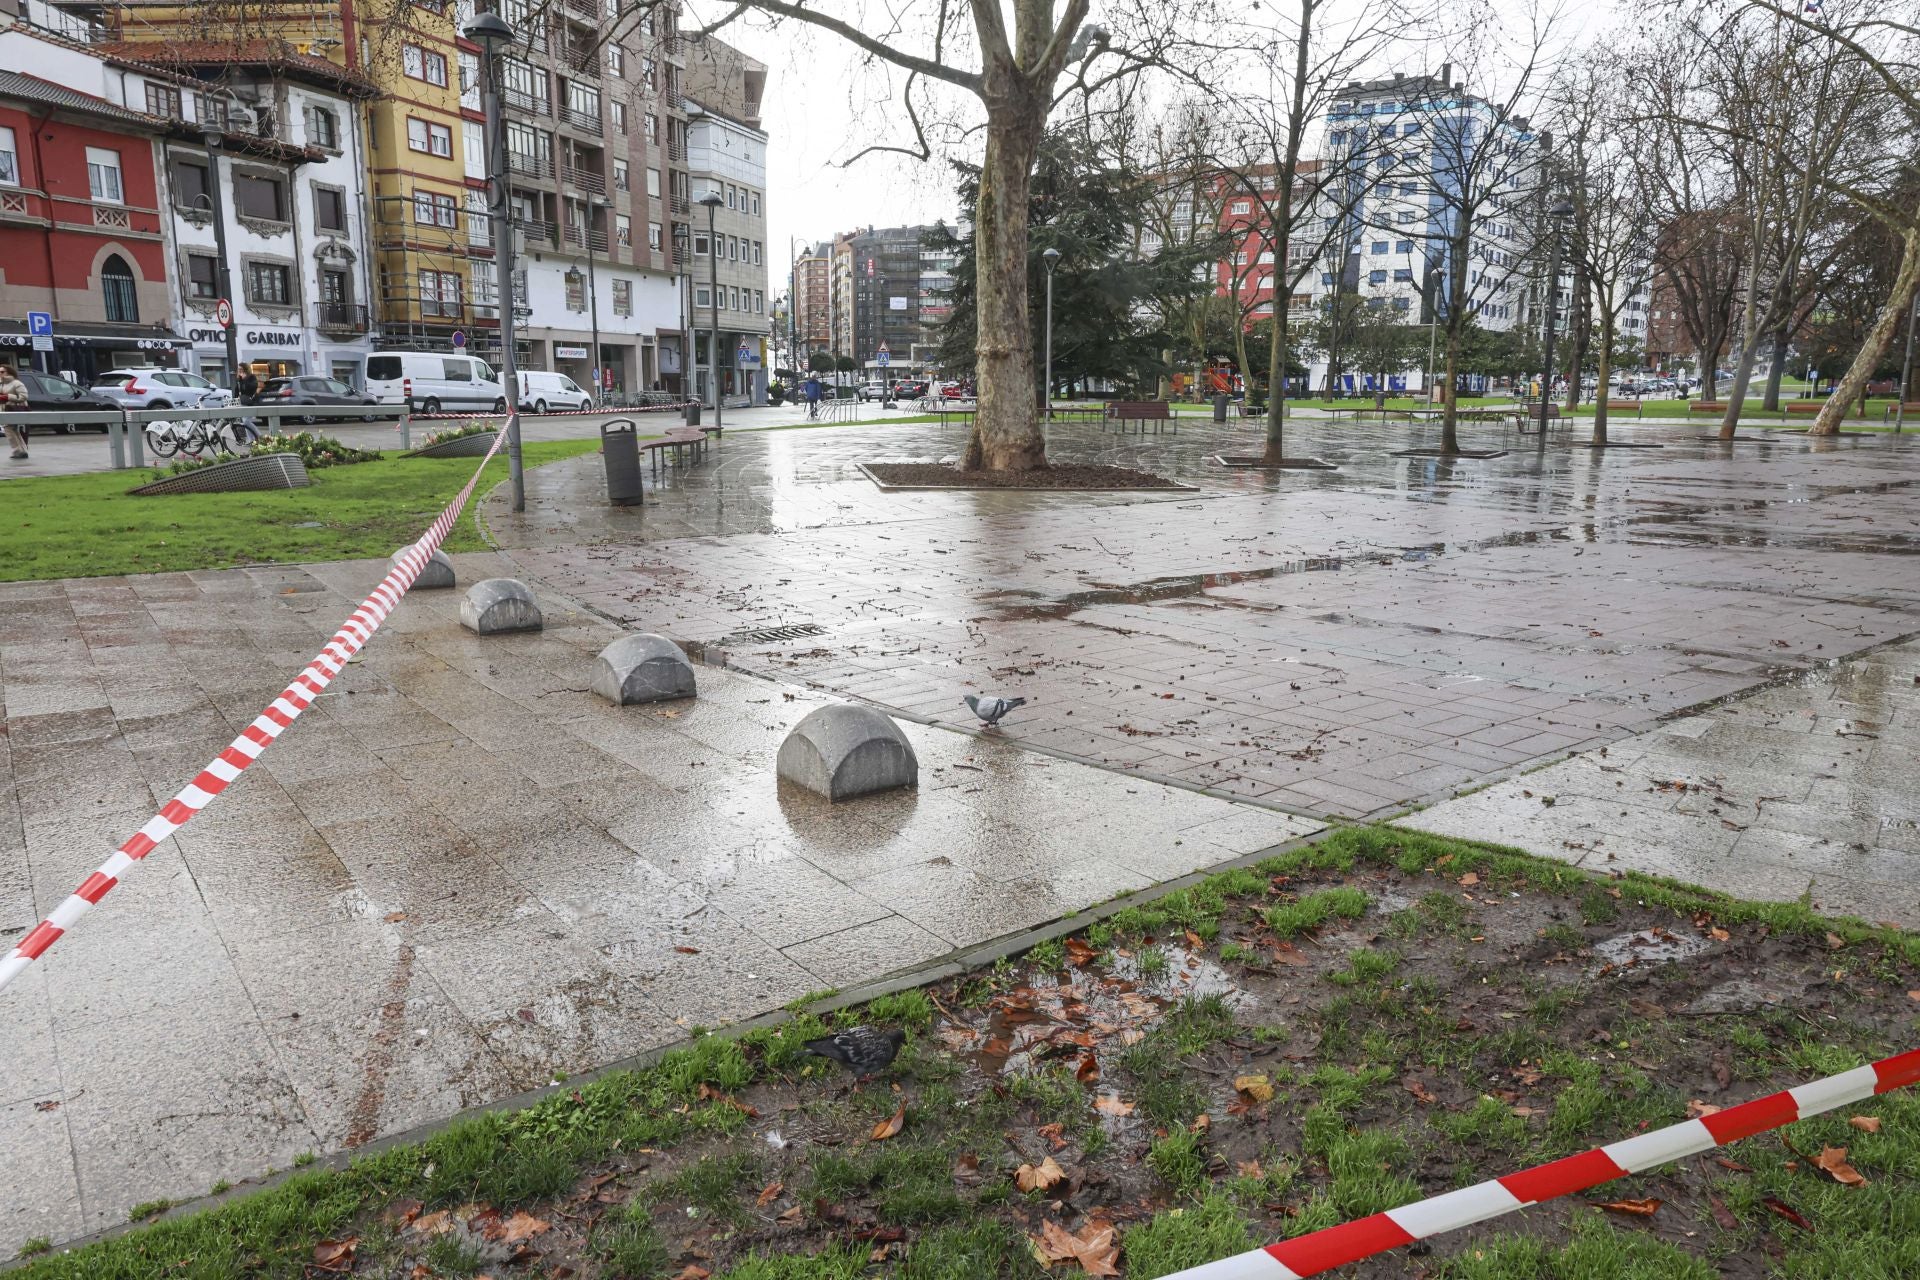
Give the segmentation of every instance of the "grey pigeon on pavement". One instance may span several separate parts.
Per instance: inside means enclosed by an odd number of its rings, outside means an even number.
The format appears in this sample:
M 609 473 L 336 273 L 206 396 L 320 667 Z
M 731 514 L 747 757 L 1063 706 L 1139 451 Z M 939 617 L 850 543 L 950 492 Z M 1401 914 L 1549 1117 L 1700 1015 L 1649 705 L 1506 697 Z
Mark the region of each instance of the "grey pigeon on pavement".
M 905 1032 L 899 1029 L 880 1029 L 857 1025 L 829 1036 L 805 1042 L 804 1047 L 809 1053 L 839 1062 L 864 1079 L 882 1070 L 892 1063 L 905 1038 Z
M 963 696 L 963 703 L 982 721 L 989 727 L 995 727 L 1008 712 L 1027 703 L 1024 698 L 985 697 L 969 694 Z

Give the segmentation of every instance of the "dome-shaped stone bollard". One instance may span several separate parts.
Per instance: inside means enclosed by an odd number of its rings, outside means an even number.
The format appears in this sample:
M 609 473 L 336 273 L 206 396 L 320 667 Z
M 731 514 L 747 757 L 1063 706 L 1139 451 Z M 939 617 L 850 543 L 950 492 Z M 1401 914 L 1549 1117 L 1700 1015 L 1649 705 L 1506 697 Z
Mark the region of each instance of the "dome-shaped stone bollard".
M 621 706 L 696 696 L 694 668 L 678 646 L 658 634 L 638 633 L 621 637 L 602 650 L 593 664 L 589 686 L 593 693 Z
M 836 704 L 816 709 L 805 717 L 783 741 L 777 757 L 777 776 L 834 802 L 881 791 L 917 786 L 918 760 L 906 735 L 888 716 L 873 708 L 851 704 Z
M 470 588 L 462 602 L 460 616 L 462 626 L 481 635 L 541 630 L 543 624 L 542 615 L 531 590 L 522 582 L 509 578 L 486 579 Z
M 448 557 L 442 552 L 436 549 L 413 583 L 412 589 L 421 590 L 451 589 L 457 585 L 455 571 Z M 399 548 L 389 560 L 396 565 L 412 547 Z

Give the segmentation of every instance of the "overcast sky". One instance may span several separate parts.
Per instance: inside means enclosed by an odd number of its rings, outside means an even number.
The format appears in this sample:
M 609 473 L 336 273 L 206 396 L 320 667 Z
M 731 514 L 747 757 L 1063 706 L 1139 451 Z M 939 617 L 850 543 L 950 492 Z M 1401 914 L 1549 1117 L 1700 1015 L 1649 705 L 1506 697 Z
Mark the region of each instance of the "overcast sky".
M 770 283 L 773 291 L 783 290 L 791 240 L 819 241 L 854 228 L 952 220 L 958 211 L 954 172 L 947 158 L 926 162 L 889 151 L 852 157 L 874 144 L 913 145 L 913 129 L 899 107 L 896 89 L 901 72 L 868 58 L 838 36 L 789 22 L 773 29 L 763 19 L 744 18 L 730 25 L 723 37 L 769 66 L 762 124 L 770 134 L 768 172 Z M 1561 9 L 1555 43 L 1563 48 L 1591 38 L 1609 18 L 1612 7 L 1603 1 Z M 1435 45 L 1407 41 L 1377 59 L 1373 74 L 1430 69 L 1448 56 Z M 1449 12 L 1457 19 L 1469 8 L 1505 21 L 1514 35 L 1524 41 L 1528 0 L 1450 0 Z M 945 155 L 977 158 L 983 137 L 949 128 L 937 134 L 936 149 Z M 956 112 L 972 122 L 981 118 L 979 105 L 956 95 Z M 844 5 L 821 5 L 833 13 L 858 14 L 860 0 Z M 705 15 L 697 4 L 685 21 L 688 28 Z M 1250 67 L 1249 84 L 1267 82 Z M 916 43 L 903 38 L 901 47 L 919 53 Z

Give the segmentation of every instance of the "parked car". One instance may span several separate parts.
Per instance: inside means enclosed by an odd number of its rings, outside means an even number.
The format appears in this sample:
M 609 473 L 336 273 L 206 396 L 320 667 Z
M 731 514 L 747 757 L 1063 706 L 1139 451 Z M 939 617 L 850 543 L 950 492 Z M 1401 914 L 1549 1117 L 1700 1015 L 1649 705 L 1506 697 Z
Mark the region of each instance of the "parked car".
M 28 391 L 27 409 L 32 412 L 118 412 L 122 407 L 119 402 L 101 393 L 83 388 L 65 378 L 28 368 L 19 368 L 16 373 Z M 58 423 L 54 424 L 38 424 L 28 429 L 68 435 L 81 425 L 106 433 L 109 428 L 107 424 Z
M 159 368 L 123 368 L 100 373 L 92 381 L 92 390 L 113 400 L 122 407 L 134 410 L 162 410 L 172 408 L 217 408 L 233 404 L 234 393 L 195 374 Z
M 529 371 L 518 375 L 520 383 L 519 408 L 539 414 L 561 411 L 587 412 L 594 407 L 591 395 L 578 386 L 569 376 L 555 372 Z
M 929 385 L 927 381 L 910 379 L 896 382 L 894 386 L 894 395 L 897 400 L 915 399 L 928 395 Z
M 953 400 L 968 399 L 972 397 L 971 391 L 963 384 L 955 382 L 942 385 L 939 393 L 942 398 Z
M 318 376 L 295 376 L 269 379 L 249 403 L 263 405 L 368 406 L 377 403 L 374 398 L 334 379 Z M 315 415 L 301 415 L 299 421 L 310 424 L 316 420 Z M 365 415 L 363 420 L 372 421 L 372 415 Z
M 377 405 L 407 405 L 416 412 L 431 413 L 454 409 L 506 411 L 506 399 L 498 377 L 485 361 L 467 355 L 406 351 L 370 354 L 363 364 L 361 384 Z
M 887 388 L 885 383 L 876 381 L 862 384 L 857 388 L 857 398 L 863 401 L 882 400 L 887 398 Z

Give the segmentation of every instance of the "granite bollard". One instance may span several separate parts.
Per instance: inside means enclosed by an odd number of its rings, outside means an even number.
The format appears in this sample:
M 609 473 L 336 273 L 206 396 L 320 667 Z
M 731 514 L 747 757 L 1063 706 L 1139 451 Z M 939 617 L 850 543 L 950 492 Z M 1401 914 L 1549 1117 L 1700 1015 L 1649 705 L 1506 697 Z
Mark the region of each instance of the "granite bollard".
M 461 626 L 482 635 L 541 630 L 543 623 L 542 614 L 533 594 L 525 584 L 513 578 L 486 579 L 470 588 L 460 607 Z
M 412 589 L 421 590 L 450 589 L 457 585 L 456 574 L 449 558 L 442 552 L 436 549 L 413 583 Z M 398 549 L 389 560 L 396 565 L 403 555 L 410 550 L 411 546 Z
M 782 743 L 777 758 L 777 776 L 834 802 L 888 790 L 917 786 L 918 761 L 909 739 L 892 719 L 872 707 L 843 703 L 817 708 L 797 724 Z
M 638 632 L 619 638 L 602 650 L 593 664 L 589 687 L 593 693 L 621 706 L 697 696 L 694 668 L 679 647 L 661 635 Z

